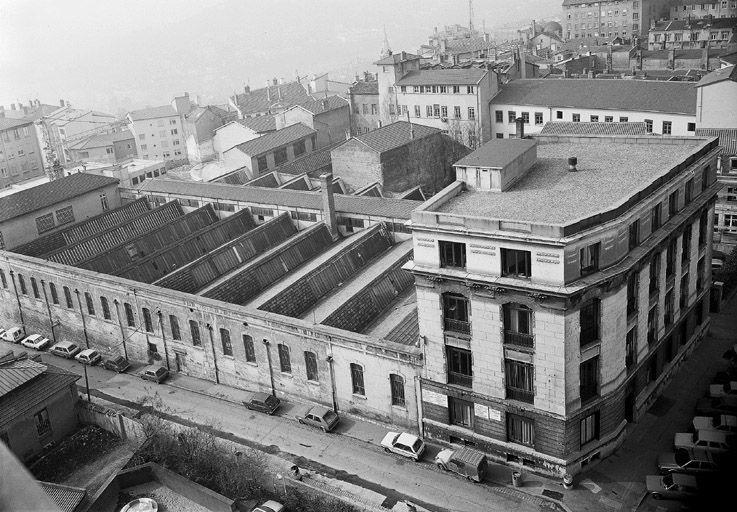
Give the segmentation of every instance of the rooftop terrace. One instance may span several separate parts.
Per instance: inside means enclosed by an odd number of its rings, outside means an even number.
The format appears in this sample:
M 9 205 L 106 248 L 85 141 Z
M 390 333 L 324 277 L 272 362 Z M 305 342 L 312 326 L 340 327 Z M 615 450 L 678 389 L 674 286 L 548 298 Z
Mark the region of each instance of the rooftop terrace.
M 717 141 L 704 138 L 652 137 L 561 137 L 538 137 L 537 160 L 526 174 L 504 192 L 476 191 L 457 182 L 443 193 L 430 200 L 413 214 L 413 221 L 421 223 L 429 219 L 424 212 L 446 214 L 436 220 L 441 224 L 443 216 L 447 216 L 446 222 L 453 222 L 452 217 L 476 218 L 526 224 L 567 227 L 616 209 L 651 193 L 658 184 L 667 179 L 679 166 L 684 167 L 715 148 Z M 578 158 L 577 172 L 569 172 L 567 158 L 574 156 Z

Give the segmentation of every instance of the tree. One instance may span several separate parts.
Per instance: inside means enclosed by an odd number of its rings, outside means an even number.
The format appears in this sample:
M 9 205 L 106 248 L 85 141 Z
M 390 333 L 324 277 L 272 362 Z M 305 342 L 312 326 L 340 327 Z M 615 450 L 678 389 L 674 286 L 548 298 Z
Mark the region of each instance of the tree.
M 55 159 L 52 167 L 47 168 L 46 172 L 49 179 L 51 181 L 64 177 L 64 169 L 58 159 Z

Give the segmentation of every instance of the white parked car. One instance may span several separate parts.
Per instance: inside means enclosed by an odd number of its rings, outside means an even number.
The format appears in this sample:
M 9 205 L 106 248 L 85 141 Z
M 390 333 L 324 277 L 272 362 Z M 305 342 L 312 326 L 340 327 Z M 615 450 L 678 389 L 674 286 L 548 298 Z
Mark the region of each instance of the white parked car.
M 401 433 L 395 432 L 388 432 L 380 443 L 385 451 L 396 453 L 403 456 L 414 459 L 416 461 L 420 460 L 425 450 L 425 444 L 419 437 L 405 432 Z
M 674 446 L 675 450 L 684 449 L 698 457 L 704 456 L 705 452 L 710 452 L 713 454 L 718 454 L 727 453 L 735 447 L 733 437 L 733 435 L 714 430 L 698 430 L 694 433 L 675 433 Z
M 711 397 L 717 397 L 727 395 L 732 395 L 737 394 L 737 381 L 732 381 L 722 384 L 710 384 L 709 389 L 708 395 Z
M 78 353 L 75 357 L 76 360 L 84 364 L 89 365 L 94 365 L 100 362 L 102 358 L 100 354 L 96 350 L 92 349 L 85 349 Z
M 11 327 L 0 334 L 0 339 L 2 339 L 9 342 L 16 343 L 20 342 L 24 335 L 22 327 Z
M 254 509 L 252 512 L 282 512 L 286 509 L 282 504 L 273 500 L 269 500 Z
M 38 334 L 33 334 L 20 341 L 23 346 L 37 350 L 44 350 L 50 344 L 50 340 Z
M 703 430 L 712 430 L 721 431 L 734 434 L 737 434 L 737 416 L 722 414 L 716 417 L 708 416 L 697 416 L 693 418 L 693 425 L 694 431 Z
M 51 353 L 68 359 L 72 359 L 75 355 L 79 353 L 81 350 L 77 345 L 71 342 L 67 341 L 62 341 L 53 346 L 49 351 Z

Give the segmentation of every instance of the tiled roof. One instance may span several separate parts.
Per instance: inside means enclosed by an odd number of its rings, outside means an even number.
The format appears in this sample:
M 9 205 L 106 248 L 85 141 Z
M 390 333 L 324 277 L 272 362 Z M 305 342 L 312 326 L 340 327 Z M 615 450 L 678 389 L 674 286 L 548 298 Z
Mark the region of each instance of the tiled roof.
M 419 329 L 418 312 L 416 308 L 410 313 L 384 337 L 386 340 L 406 345 L 413 345 L 419 340 Z
M 732 65 L 737 65 L 737 51 L 731 51 L 727 53 L 723 53 L 720 57 L 720 59 Z
M 87 493 L 86 489 L 64 485 L 39 481 L 39 484 L 44 491 L 59 508 L 63 512 L 75 512 L 77 508 L 85 497 Z
M 113 145 L 113 135 L 117 134 L 96 134 L 91 136 L 81 139 L 69 145 L 69 150 L 81 150 L 93 148 L 97 148 L 111 146 Z
M 243 116 L 261 112 L 268 112 L 271 107 L 278 102 L 291 106 L 307 99 L 308 95 L 304 86 L 300 83 L 295 81 L 278 85 L 272 85 L 267 88 L 254 89 L 247 93 L 237 94 L 236 98 L 236 102 Z
M 424 138 L 441 132 L 441 130 L 436 128 L 414 123 L 409 123 L 405 121 L 398 121 L 393 123 L 356 137 L 354 139 L 362 142 L 371 148 L 379 152 L 385 152 L 407 144 L 414 139 Z M 340 152 L 340 146 L 334 150 Z
M 318 114 L 329 111 L 348 106 L 349 105 L 348 101 L 341 97 L 336 95 L 325 98 L 315 99 L 312 98 L 298 105 L 308 110 L 314 114 Z
M 643 122 L 551 122 L 547 122 L 540 133 L 544 135 L 634 135 L 647 134 L 647 125 Z
M 177 111 L 170 105 L 163 105 L 165 106 L 154 107 L 132 111 L 128 114 L 133 121 L 166 117 L 178 116 Z
M 724 128 L 697 128 L 695 135 L 700 136 L 719 137 L 719 146 L 723 149 L 723 153 L 727 156 L 737 156 L 737 128 L 726 129 Z
M 356 95 L 378 95 L 378 80 L 365 81 L 361 80 L 353 85 L 350 89 L 350 93 Z
M 487 41 L 482 37 L 476 37 L 472 38 L 447 39 L 446 44 L 446 48 L 449 53 L 464 53 L 490 49 L 494 49 L 494 43 Z
M 415 60 L 420 58 L 419 56 L 402 51 L 403 52 L 392 54 L 373 63 L 379 65 L 391 65 L 411 60 Z
M 552 107 L 567 107 L 587 109 L 606 109 L 695 115 L 696 107 L 696 90 L 693 83 L 676 81 L 653 81 L 610 79 L 557 79 L 553 80 L 539 79 L 522 79 L 513 81 L 502 87 L 500 91 L 490 102 L 495 105 L 522 105 Z
M 682 19 L 676 20 L 668 20 L 656 22 L 655 27 L 650 29 L 650 31 L 668 31 L 699 30 L 703 29 L 710 30 L 717 30 L 737 27 L 737 18 L 701 18 L 686 20 Z
M 276 168 L 277 172 L 295 175 L 318 172 L 332 167 L 331 154 L 331 150 L 343 143 L 342 141 L 306 154 L 294 160 Z
M 33 121 L 29 119 L 15 119 L 3 117 L 0 117 L 0 130 L 4 130 L 21 126 L 28 125 L 33 123 Z
M 427 85 L 456 85 L 477 84 L 487 74 L 487 70 L 476 68 L 468 68 L 464 69 L 430 69 L 415 71 L 411 71 L 395 83 L 400 86 Z
M 57 392 L 66 388 L 81 377 L 51 365 L 47 365 L 46 371 L 29 382 L 0 397 L 0 430 L 16 418 L 35 408 Z
M 88 173 L 78 173 L 31 188 L 23 190 L 11 195 L 0 197 L 0 223 L 26 214 L 76 197 L 97 189 L 118 183 L 119 179 Z
M 234 146 L 247 155 L 254 156 L 263 154 L 285 145 L 293 142 L 317 132 L 301 123 L 297 123 L 279 130 L 263 135 L 255 139 Z
M 237 120 L 238 123 L 258 133 L 276 131 L 276 121 L 274 115 L 262 115 L 259 116 Z
M 526 151 L 536 145 L 536 141 L 531 139 L 492 139 L 454 164 L 456 166 L 477 166 L 493 168 L 503 168 Z
M 145 181 L 136 189 L 143 192 L 155 194 L 166 193 L 204 198 L 213 198 L 265 205 L 276 205 L 316 210 L 322 210 L 323 206 L 320 191 L 300 191 L 284 189 L 269 189 L 214 183 L 183 182 L 170 180 L 154 179 Z M 336 211 L 340 213 L 351 213 L 388 218 L 409 219 L 411 211 L 419 206 L 422 202 L 413 200 L 334 195 Z
M 737 66 L 733 65 L 727 67 L 715 70 L 703 77 L 696 85 L 696 87 L 700 87 L 727 80 L 737 82 Z
M 12 362 L 0 364 L 0 397 L 5 395 L 41 374 L 46 370 L 46 366 L 40 363 L 27 359 L 22 360 L 16 360 Z

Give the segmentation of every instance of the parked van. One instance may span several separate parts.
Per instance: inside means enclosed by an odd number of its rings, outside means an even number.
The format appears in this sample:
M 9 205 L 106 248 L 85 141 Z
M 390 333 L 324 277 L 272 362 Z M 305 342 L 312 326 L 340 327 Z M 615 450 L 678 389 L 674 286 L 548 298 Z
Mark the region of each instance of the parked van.
M 450 449 L 442 450 L 435 458 L 436 465 L 441 469 L 454 472 L 476 482 L 481 482 L 484 478 L 487 466 L 487 457 L 482 453 L 467 447 L 464 447 L 456 450 Z
M 21 327 L 12 327 L 0 334 L 0 338 L 6 341 L 14 343 L 19 343 L 24 337 L 24 333 Z

